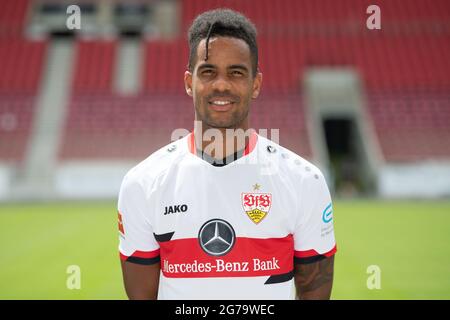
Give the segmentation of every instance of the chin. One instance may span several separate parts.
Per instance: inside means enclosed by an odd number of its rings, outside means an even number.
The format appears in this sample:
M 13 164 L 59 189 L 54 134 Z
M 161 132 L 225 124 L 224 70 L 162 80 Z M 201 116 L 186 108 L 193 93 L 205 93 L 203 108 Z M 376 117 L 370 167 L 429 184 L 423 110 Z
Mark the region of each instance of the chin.
M 236 126 L 236 125 L 232 123 L 214 122 L 209 122 L 207 123 L 209 127 L 221 129 L 235 128 Z

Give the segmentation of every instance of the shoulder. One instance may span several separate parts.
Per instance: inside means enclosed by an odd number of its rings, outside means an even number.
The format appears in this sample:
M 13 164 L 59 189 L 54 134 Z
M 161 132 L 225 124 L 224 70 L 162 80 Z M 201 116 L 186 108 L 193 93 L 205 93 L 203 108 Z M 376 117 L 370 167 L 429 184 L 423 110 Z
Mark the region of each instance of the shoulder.
M 315 185 L 319 183 L 326 183 L 324 174 L 316 165 L 294 152 L 260 135 L 258 137 L 259 148 L 258 146 L 259 157 L 263 158 L 265 162 L 269 162 L 271 167 L 273 167 L 273 172 L 280 175 L 284 176 L 287 180 L 292 181 L 295 185 L 304 187 L 312 184 Z
M 187 136 L 178 140 L 168 144 L 153 153 L 128 171 L 124 177 L 122 184 L 122 186 L 129 185 L 140 185 L 145 188 L 150 187 L 157 178 L 165 173 L 172 167 L 178 164 L 187 153 Z

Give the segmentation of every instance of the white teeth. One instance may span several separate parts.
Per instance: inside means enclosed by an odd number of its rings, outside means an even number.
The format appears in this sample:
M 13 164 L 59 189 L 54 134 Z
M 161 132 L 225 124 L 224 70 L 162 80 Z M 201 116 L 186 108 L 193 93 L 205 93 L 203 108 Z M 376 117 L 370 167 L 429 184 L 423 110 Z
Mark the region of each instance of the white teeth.
M 232 103 L 229 101 L 214 101 L 211 103 L 218 105 L 226 105 Z

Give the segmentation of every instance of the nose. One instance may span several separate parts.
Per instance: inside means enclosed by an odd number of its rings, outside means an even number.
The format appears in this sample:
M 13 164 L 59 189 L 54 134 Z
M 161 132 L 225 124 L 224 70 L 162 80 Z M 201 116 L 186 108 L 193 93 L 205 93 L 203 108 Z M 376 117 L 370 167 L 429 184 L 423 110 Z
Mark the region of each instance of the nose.
M 223 76 L 217 76 L 212 85 L 212 86 L 215 91 L 222 92 L 229 91 L 231 87 L 231 86 L 227 78 Z

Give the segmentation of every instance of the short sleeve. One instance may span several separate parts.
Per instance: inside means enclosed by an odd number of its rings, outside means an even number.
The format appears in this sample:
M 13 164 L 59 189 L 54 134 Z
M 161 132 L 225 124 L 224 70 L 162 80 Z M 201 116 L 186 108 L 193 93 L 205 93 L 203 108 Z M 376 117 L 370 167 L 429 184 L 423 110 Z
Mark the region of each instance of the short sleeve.
M 146 218 L 145 213 L 147 214 L 148 206 L 142 186 L 137 182 L 126 176 L 123 181 L 120 189 L 118 203 L 119 229 L 119 250 L 121 260 L 139 264 L 149 265 L 160 262 L 159 249 L 159 245 L 154 236 L 152 227 Z
M 305 264 L 315 262 L 330 256 L 334 255 L 337 249 L 334 235 L 333 210 L 331 196 L 324 177 L 321 173 L 312 173 L 312 176 L 306 178 L 302 185 L 299 204 L 300 206 L 299 210 L 300 218 L 294 232 L 294 263 Z

